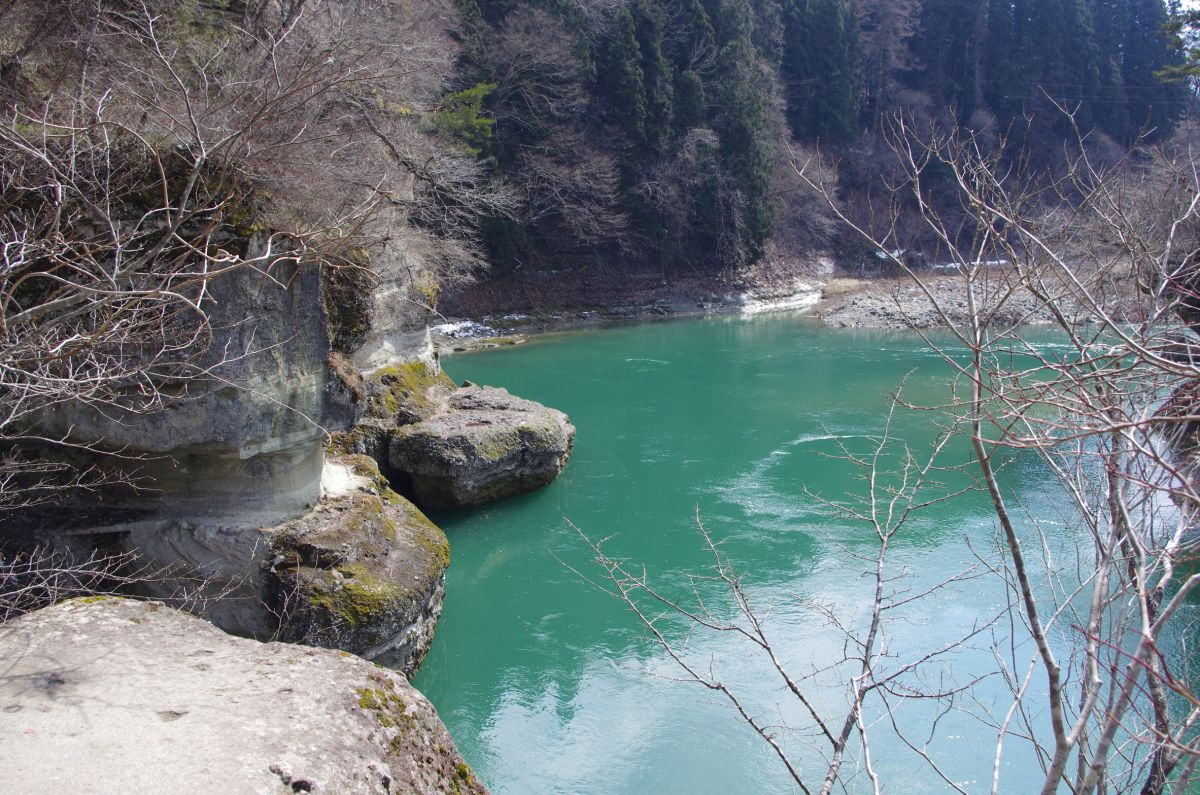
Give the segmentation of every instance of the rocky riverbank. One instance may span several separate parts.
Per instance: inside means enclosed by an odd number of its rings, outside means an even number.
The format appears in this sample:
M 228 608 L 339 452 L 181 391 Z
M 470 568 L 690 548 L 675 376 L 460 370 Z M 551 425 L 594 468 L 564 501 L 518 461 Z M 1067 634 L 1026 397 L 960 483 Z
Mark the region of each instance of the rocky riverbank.
M 84 781 L 82 768 L 59 780 L 53 770 L 25 777 L 30 791 L 437 792 L 482 792 L 427 702 L 403 683 L 425 656 L 441 613 L 450 548 L 445 535 L 423 515 L 421 508 L 482 503 L 546 485 L 567 461 L 575 431 L 564 414 L 489 387 L 460 387 L 441 372 L 428 329 L 430 303 L 420 265 L 401 252 L 376 264 L 379 284 L 338 281 L 324 270 L 280 258 L 268 270 L 235 269 L 210 281 L 212 344 L 194 366 L 205 373 L 181 384 L 162 386 L 162 406 L 57 402 L 36 418 L 44 433 L 74 441 L 69 471 L 100 473 L 104 488 L 66 490 L 64 500 L 0 516 L 0 564 L 42 551 L 80 568 L 83 582 L 14 609 L 17 614 L 67 596 L 113 590 L 183 607 L 210 621 L 156 618 L 167 607 L 49 608 L 0 629 L 1 638 L 18 644 L 6 660 L 39 648 L 19 694 L 39 713 L 54 694 L 76 693 L 79 700 L 25 726 L 48 743 L 28 746 L 47 769 L 56 744 L 64 755 L 123 760 L 99 771 L 99 786 Z M 308 680 L 294 661 L 320 660 L 318 679 L 353 656 L 359 671 L 389 666 L 370 696 L 361 684 L 332 691 Z M 226 649 L 234 663 L 213 694 L 174 663 L 196 645 Z M 116 558 L 134 574 L 111 588 L 92 588 L 93 564 Z M 140 709 L 189 730 L 134 733 L 128 746 L 120 722 L 138 723 Z M 220 722 L 253 726 L 252 738 L 218 737 Z M 294 647 L 262 647 L 221 635 L 217 629 L 258 641 L 293 641 Z M 141 686 L 163 658 L 161 679 L 180 688 Z M 357 710 L 346 720 L 347 698 L 359 698 L 373 724 Z M 77 690 L 58 687 L 82 671 L 86 679 Z M 296 694 L 310 694 L 319 709 L 303 709 Z M 130 689 L 108 665 L 129 669 Z M 109 692 L 108 709 L 86 715 Z M 159 633 L 120 630 L 150 623 Z M 244 764 L 257 739 L 270 741 Z M 259 692 L 262 682 L 280 686 L 277 694 Z M 73 648 L 56 657 L 53 642 Z M 149 758 L 134 760 L 142 743 Z M 265 246 L 256 236 L 245 247 Z
M 966 284 L 958 274 L 930 274 L 922 276 L 920 285 L 911 277 L 876 279 L 832 279 L 825 286 L 821 301 L 814 309 L 814 314 L 825 325 L 832 328 L 857 328 L 926 329 L 967 322 L 969 312 Z M 981 284 L 977 294 L 981 311 L 994 313 L 994 320 L 1001 325 L 1012 326 L 1049 323 L 1053 319 L 1033 294 L 1022 290 L 1009 292 L 1005 281 L 998 277 L 994 282 Z
M 531 337 L 539 334 L 671 319 L 717 315 L 757 314 L 776 311 L 811 313 L 822 299 L 822 282 L 814 280 L 798 279 L 784 285 L 730 292 L 699 290 L 694 283 L 678 290 L 657 291 L 649 300 L 601 305 L 577 306 L 498 314 L 485 313 L 474 316 L 447 316 L 430 328 L 435 345 L 441 353 L 454 353 L 522 344 Z
M 910 277 L 866 278 L 829 276 L 819 279 L 797 279 L 723 293 L 689 281 L 677 290 L 657 288 L 649 299 L 630 303 L 444 318 L 442 323 L 430 327 L 436 344 L 442 352 L 457 352 L 519 344 L 541 333 L 688 317 L 790 312 L 813 318 L 814 322 L 832 328 L 922 329 L 964 322 L 969 312 L 964 280 L 959 274 L 930 272 L 921 276 L 921 285 Z M 997 273 L 978 295 L 983 310 L 994 312 L 994 320 L 1005 325 L 1045 324 L 1053 320 L 1035 296 L 1026 291 L 1008 291 L 1003 273 Z M 1087 314 L 1066 303 L 1070 311 L 1086 322 Z

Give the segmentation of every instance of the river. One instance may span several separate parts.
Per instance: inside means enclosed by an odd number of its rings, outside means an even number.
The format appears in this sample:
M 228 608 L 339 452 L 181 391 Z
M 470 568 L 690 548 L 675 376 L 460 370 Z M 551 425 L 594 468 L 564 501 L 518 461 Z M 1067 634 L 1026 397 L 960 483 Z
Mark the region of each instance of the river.
M 876 542 L 869 527 L 823 511 L 813 494 L 840 501 L 865 490 L 860 471 L 837 455 L 840 443 L 861 454 L 880 431 L 897 387 L 903 382 L 906 401 L 934 405 L 949 400 L 949 367 L 914 334 L 882 331 L 829 331 L 791 315 L 667 322 L 541 337 L 526 346 L 448 357 L 443 366 L 454 378 L 504 387 L 567 412 L 578 429 L 574 453 L 562 476 L 548 488 L 475 511 L 434 515 L 453 546 L 445 609 L 434 644 L 414 683 L 433 701 L 466 759 L 496 793 L 782 793 L 794 791 L 776 757 L 717 694 L 678 679 L 680 673 L 623 606 L 584 580 L 601 574 L 574 525 L 669 591 L 687 597 L 693 583 L 715 614 L 731 614 L 729 595 L 710 580 L 690 581 L 709 561 L 694 524 L 696 512 L 744 578 L 745 591 L 768 623 L 778 654 L 795 676 L 811 675 L 820 709 L 841 723 L 843 690 L 817 671 L 843 656 L 844 639 L 822 611 L 853 627 L 865 621 L 873 581 L 865 576 Z M 995 552 L 995 522 L 983 495 L 969 494 L 924 510 L 906 527 L 890 560 L 895 588 L 919 593 Z M 1007 706 L 1002 682 L 993 676 L 942 716 L 940 701 L 895 702 L 898 723 L 934 753 L 947 777 L 971 791 L 987 791 L 997 733 L 969 714 Z M 897 610 L 884 638 L 896 661 L 919 657 L 1002 611 L 1007 595 L 1000 579 L 989 574 L 954 585 Z M 684 622 L 665 619 L 671 637 L 687 641 L 688 658 L 716 671 L 743 694 L 751 712 L 774 724 L 803 725 L 803 713 L 746 644 L 729 635 L 687 634 Z M 882 723 L 872 728 L 874 765 L 891 792 L 944 792 L 947 786 Z M 1005 474 L 1009 488 L 1051 533 L 1050 545 L 1068 540 L 1052 481 L 1036 457 L 1018 458 Z M 995 669 L 994 649 L 1005 647 L 1006 621 L 926 670 L 925 684 L 965 682 Z M 918 451 L 931 442 L 942 414 L 901 410 L 893 431 Z M 1010 740 L 1004 761 L 1005 792 L 1022 792 L 1039 779 L 1027 749 Z M 779 734 L 806 770 L 822 771 L 812 735 Z M 966 444 L 951 445 L 945 463 L 967 462 Z M 867 791 L 864 769 L 850 787 Z

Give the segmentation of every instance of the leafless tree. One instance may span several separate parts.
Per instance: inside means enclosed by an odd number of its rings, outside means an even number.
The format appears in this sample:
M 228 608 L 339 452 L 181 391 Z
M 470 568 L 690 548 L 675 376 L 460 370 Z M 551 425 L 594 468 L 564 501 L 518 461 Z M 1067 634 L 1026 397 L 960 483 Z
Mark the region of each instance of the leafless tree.
M 878 792 L 882 785 L 874 769 L 869 736 L 875 713 L 890 711 L 893 700 L 922 699 L 951 701 L 969 691 L 975 680 L 924 687 L 916 683 L 914 672 L 952 659 L 966 643 L 989 632 L 1002 618 L 1002 613 L 982 618 L 952 641 L 901 660 L 890 650 L 890 637 L 902 608 L 944 589 L 983 575 L 982 565 L 970 566 L 917 594 L 902 587 L 902 567 L 891 560 L 892 547 L 908 534 L 910 523 L 923 509 L 962 494 L 940 482 L 946 472 L 938 463 L 939 455 L 954 436 L 950 429 L 940 434 L 926 455 L 918 455 L 892 433 L 892 418 L 903 404 L 896 400 L 883 428 L 864 454 L 842 446 L 841 454 L 861 471 L 865 492 L 854 500 L 830 501 L 812 493 L 807 495 L 832 513 L 868 528 L 876 544 L 870 557 L 844 549 L 844 554 L 864 567 L 868 616 L 864 623 L 851 621 L 820 601 L 805 602 L 806 613 L 813 621 L 832 627 L 847 652 L 840 659 L 810 671 L 793 671 L 779 652 L 767 607 L 755 602 L 746 583 L 753 575 L 738 571 L 705 526 L 697 509 L 696 527 L 712 562 L 710 573 L 691 575 L 691 592 L 679 596 L 655 584 L 647 572 L 607 553 L 604 542 L 586 539 L 603 576 L 588 580 L 626 605 L 689 681 L 720 695 L 772 750 L 793 782 L 805 793 L 828 793 L 845 788 L 853 776 L 846 771 L 862 766 Z M 780 725 L 779 718 L 761 712 L 705 655 L 692 649 L 692 636 L 703 631 L 742 642 L 765 661 L 778 689 L 797 702 L 802 719 Z M 928 751 L 929 739 L 910 738 L 897 730 L 946 785 L 958 788 Z M 819 754 L 824 764 L 814 771 L 804 768 L 794 741 L 799 738 Z M 715 581 L 733 606 L 733 616 L 704 594 Z M 844 705 L 837 707 L 829 692 L 845 693 Z M 685 620 L 684 632 L 676 631 L 681 617 Z
M 213 601 L 231 598 L 241 583 L 237 581 L 217 582 L 214 578 L 183 564 L 167 566 L 147 564 L 134 552 L 117 552 L 98 549 L 78 553 L 64 548 L 6 546 L 0 549 L 0 625 L 26 614 L 68 599 L 114 596 L 128 597 L 146 586 L 153 586 L 156 599 L 179 609 L 200 613 Z M 163 583 L 172 583 L 169 590 L 163 590 Z
M 1168 645 L 1173 621 L 1198 578 L 1174 572 L 1195 540 L 1197 495 L 1193 464 L 1196 363 L 1190 354 L 1196 339 L 1189 307 L 1194 290 L 1197 218 L 1197 161 L 1186 141 L 1172 153 L 1135 151 L 1128 160 L 1108 169 L 1094 163 L 1083 135 L 1062 174 L 1024 175 L 972 136 L 917 137 L 898 119 L 891 137 L 909 192 L 956 267 L 956 305 L 928 286 L 928 276 L 905 268 L 922 288 L 956 342 L 938 349 L 961 376 L 962 394 L 954 410 L 969 431 L 977 469 L 993 505 L 1007 558 L 1002 574 L 1011 585 L 1020 624 L 1037 651 L 1024 661 L 1012 653 L 1013 691 L 996 752 L 994 791 L 999 785 L 1001 755 L 1014 723 L 1029 727 L 1044 774 L 1043 792 L 1093 793 L 1100 790 L 1187 791 L 1197 752 L 1191 729 L 1200 715 L 1178 666 L 1186 663 Z M 1002 460 L 1013 450 L 1036 452 L 1055 475 L 1072 507 L 1080 577 L 1059 575 L 1037 544 L 1039 530 L 1013 506 L 1000 472 Z M 1036 308 L 1028 320 L 1048 319 L 1070 348 L 1067 355 L 1046 356 L 1007 321 L 1004 310 L 1031 294 Z M 929 201 L 926 175 L 948 168 L 967 222 L 946 223 Z M 1064 647 L 1055 641 L 1065 623 L 1077 645 Z M 1033 676 L 1044 677 L 1045 691 L 1028 687 Z M 1170 689 L 1186 696 L 1182 701 L 1167 696 Z M 1034 715 L 1049 714 L 1049 727 Z
M 1011 600 L 949 645 L 933 647 L 902 663 L 874 654 L 895 604 L 895 584 L 886 575 L 887 551 L 915 510 L 925 507 L 942 440 L 927 460 L 903 453 L 899 470 L 880 467 L 892 438 L 886 428 L 873 456 L 855 458 L 868 479 L 861 508 L 837 507 L 876 529 L 878 558 L 862 567 L 872 576 L 862 596 L 871 618 L 853 626 L 831 611 L 822 617 L 848 638 L 846 655 L 827 678 L 799 675 L 778 663 L 767 611 L 750 602 L 744 581 L 707 533 L 714 574 L 739 614 L 733 621 L 708 608 L 696 588 L 690 600 L 657 588 L 645 572 L 592 545 L 603 575 L 597 581 L 627 605 L 688 679 L 723 695 L 778 756 L 803 792 L 858 788 L 883 791 L 869 739 L 882 729 L 864 718 L 869 703 L 929 771 L 954 791 L 967 791 L 945 774 L 936 751 L 891 715 L 902 696 L 930 698 L 950 709 L 976 691 L 977 680 L 914 692 L 903 674 L 934 668 L 988 628 L 998 677 L 1009 697 L 997 708 L 979 699 L 974 714 L 996 735 L 995 747 L 978 761 L 991 769 L 990 791 L 1008 791 L 1004 764 L 1019 748 L 1031 750 L 1040 771 L 1042 793 L 1189 792 L 1194 785 L 1200 750 L 1196 729 L 1200 708 L 1187 662 L 1191 628 L 1180 624 L 1190 595 L 1200 581 L 1195 565 L 1200 499 L 1197 471 L 1200 291 L 1200 162 L 1186 139 L 1167 150 L 1136 150 L 1114 167 L 1096 164 L 1082 135 L 1063 172 L 1027 174 L 970 134 L 921 135 L 898 118 L 890 132 L 905 190 L 954 266 L 950 278 L 914 269 L 898 255 L 892 263 L 918 285 L 952 339 L 926 337 L 957 377 L 951 403 L 910 408 L 934 412 L 970 441 L 974 484 L 987 496 L 996 520 L 998 559 L 979 553 L 979 567 L 959 576 L 997 577 Z M 804 725 L 772 726 L 712 669 L 687 656 L 686 636 L 703 631 L 740 636 L 765 658 L 808 719 Z M 1053 477 L 1070 529 L 1065 548 L 1051 543 L 1054 531 L 1025 512 L 1006 481 L 1003 464 L 1015 455 L 1038 456 Z M 945 215 L 930 200 L 929 178 L 951 175 L 958 206 Z M 827 765 L 815 774 L 798 766 L 789 749 L 798 737 L 822 752 Z M 836 207 L 824 169 L 797 162 L 797 170 Z M 1021 323 L 1046 321 L 1060 344 L 1049 354 Z M 832 683 L 846 693 L 844 712 L 813 706 Z M 872 240 L 879 252 L 894 251 L 894 237 Z
M 24 614 L 73 597 L 112 594 L 122 587 L 136 580 L 138 575 L 128 573 L 136 565 L 132 554 L 109 555 L 94 553 L 81 560 L 73 560 L 63 553 L 40 548 L 18 553 L 9 553 L 0 557 L 0 625 Z
M 119 476 L 70 455 L 81 444 L 68 433 L 45 434 L 38 421 L 49 408 L 66 403 L 148 412 L 189 394 L 189 385 L 219 376 L 220 363 L 249 354 L 243 350 L 211 351 L 210 284 L 234 270 L 256 269 L 267 279 L 283 279 L 288 266 L 363 272 L 362 289 L 371 288 L 371 268 L 413 267 L 416 257 L 381 259 L 398 227 L 425 256 L 426 279 L 456 279 L 478 266 L 476 221 L 504 204 L 475 163 L 437 142 L 421 119 L 435 107 L 455 52 L 439 18 L 447 9 L 433 0 L 405 13 L 367 1 L 340 3 L 307 0 L 207 3 L 200 0 L 56 0 L 5 4 L 3 19 L 17 45 L 3 72 L 4 123 L 0 129 L 0 297 L 0 509 L 53 497 L 56 491 L 94 486 Z M 47 447 L 65 451 L 67 457 L 46 456 Z

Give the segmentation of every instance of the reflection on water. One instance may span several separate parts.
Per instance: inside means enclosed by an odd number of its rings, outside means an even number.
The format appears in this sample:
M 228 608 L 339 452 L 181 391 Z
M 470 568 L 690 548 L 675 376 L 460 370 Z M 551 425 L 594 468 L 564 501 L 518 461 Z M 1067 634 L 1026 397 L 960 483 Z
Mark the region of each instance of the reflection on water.
M 453 549 L 445 612 L 432 650 L 415 682 L 433 700 L 463 753 L 483 779 L 498 793 L 791 793 L 775 757 L 724 704 L 701 688 L 676 681 L 678 672 L 619 605 L 569 570 L 598 574 L 568 519 L 593 538 L 613 536 L 605 547 L 613 555 L 641 563 L 660 586 L 686 593 L 708 560 L 692 521 L 696 510 L 741 573 L 755 607 L 766 616 L 780 655 L 796 676 L 812 675 L 824 709 L 840 716 L 843 690 L 818 672 L 845 654 L 845 639 L 820 612 L 828 609 L 849 625 L 866 620 L 871 580 L 862 576 L 875 547 L 870 529 L 824 511 L 811 494 L 842 502 L 864 493 L 860 473 L 840 456 L 869 450 L 900 383 L 909 402 L 934 406 L 947 401 L 949 369 L 915 336 L 892 332 L 824 331 L 784 317 L 664 323 L 547 338 L 519 348 L 454 357 L 444 362 L 452 377 L 500 386 L 566 411 L 579 430 L 572 459 L 561 478 L 546 489 L 473 512 L 438 515 Z M 926 509 L 909 525 L 892 559 L 896 590 L 919 593 L 993 553 L 995 527 L 985 499 L 972 495 Z M 995 732 L 968 714 L 1006 707 L 1002 683 L 994 676 L 979 689 L 980 699 L 940 716 L 937 703 L 896 701 L 899 722 L 927 741 L 952 779 L 973 790 L 989 783 Z M 976 577 L 898 610 L 885 641 L 896 665 L 952 641 L 1003 612 L 1008 596 L 995 577 Z M 804 716 L 750 650 L 730 638 L 692 635 L 689 650 L 746 694 L 755 713 L 779 725 L 803 726 Z M 896 793 L 944 792 L 946 787 L 882 725 L 875 727 L 876 770 Z M 1055 513 L 1054 487 L 1038 460 L 1021 458 L 1005 473 L 1022 502 L 1052 530 L 1066 521 Z M 929 671 L 931 678 L 963 682 L 994 670 L 993 644 L 1008 630 L 1005 622 Z M 932 442 L 941 414 L 901 411 L 893 432 L 917 449 Z M 1022 771 L 1037 767 L 1016 741 L 1009 744 L 1005 775 L 1011 792 L 1021 792 Z M 790 744 L 808 765 L 820 765 L 808 736 L 787 736 Z M 710 582 L 697 586 L 715 612 L 733 611 Z M 967 463 L 968 447 L 960 443 L 947 450 L 946 463 Z M 962 483 L 949 472 L 947 490 Z

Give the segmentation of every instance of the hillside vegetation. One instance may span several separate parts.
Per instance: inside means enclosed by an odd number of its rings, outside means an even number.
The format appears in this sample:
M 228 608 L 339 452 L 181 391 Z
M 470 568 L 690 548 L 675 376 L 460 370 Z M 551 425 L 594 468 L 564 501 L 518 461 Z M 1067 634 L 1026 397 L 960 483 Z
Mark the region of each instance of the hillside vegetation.
M 1079 132 L 1101 162 L 1116 162 L 1128 146 L 1168 140 L 1191 98 L 1185 83 L 1159 80 L 1158 73 L 1181 62 L 1163 28 L 1170 16 L 1163 0 L 636 0 L 630 2 L 460 0 L 462 52 L 456 74 L 458 90 L 445 101 L 472 107 L 471 120 L 458 127 L 459 145 L 475 154 L 517 194 L 517 212 L 489 224 L 485 238 L 496 275 L 599 264 L 602 269 L 729 272 L 767 255 L 796 260 L 827 252 L 850 264 L 864 253 L 792 171 L 793 156 L 809 161 L 819 148 L 826 163 L 841 162 L 836 176 L 827 173 L 847 214 L 884 238 L 894 157 L 887 144 L 890 120 L 903 113 L 907 129 L 930 135 L 960 129 L 978 133 L 980 142 L 1030 170 L 1060 165 Z M 896 247 L 931 245 L 915 231 Z

